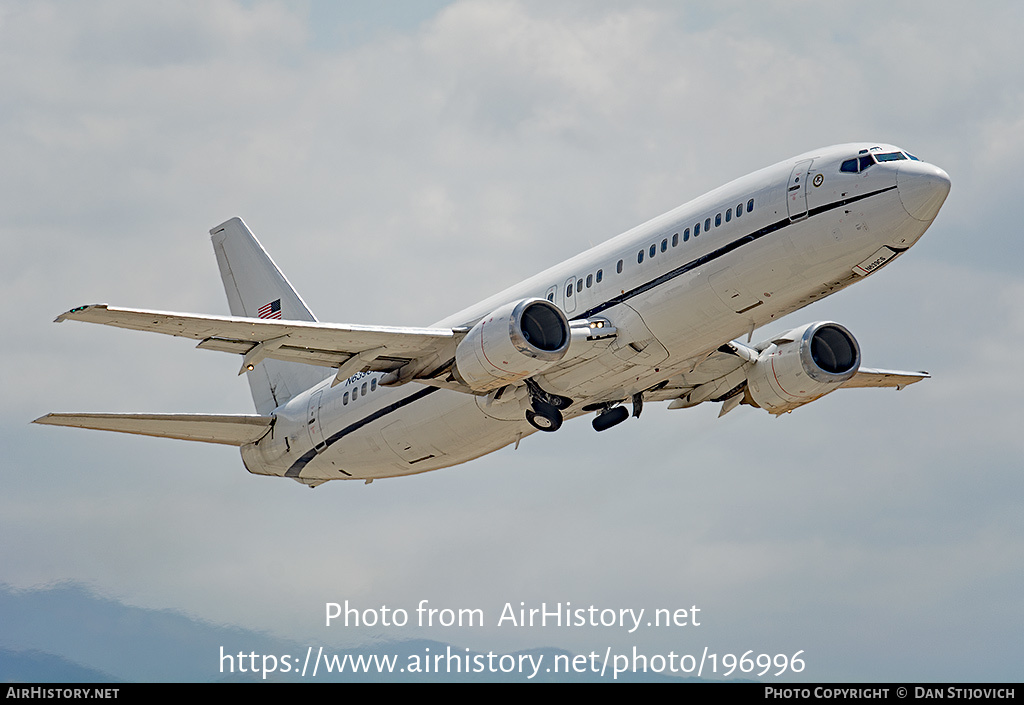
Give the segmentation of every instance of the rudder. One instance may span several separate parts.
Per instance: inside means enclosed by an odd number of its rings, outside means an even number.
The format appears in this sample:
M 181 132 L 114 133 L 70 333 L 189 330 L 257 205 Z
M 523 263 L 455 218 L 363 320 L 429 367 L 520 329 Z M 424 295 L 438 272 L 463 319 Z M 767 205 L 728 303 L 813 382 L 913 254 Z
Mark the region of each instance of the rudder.
M 236 316 L 313 322 L 317 320 L 305 303 L 242 220 L 235 217 L 213 228 L 210 232 L 219 268 L 232 315 Z M 247 374 L 253 399 L 258 413 L 267 415 L 280 405 L 326 378 L 330 373 L 321 367 L 268 359 L 263 361 Z

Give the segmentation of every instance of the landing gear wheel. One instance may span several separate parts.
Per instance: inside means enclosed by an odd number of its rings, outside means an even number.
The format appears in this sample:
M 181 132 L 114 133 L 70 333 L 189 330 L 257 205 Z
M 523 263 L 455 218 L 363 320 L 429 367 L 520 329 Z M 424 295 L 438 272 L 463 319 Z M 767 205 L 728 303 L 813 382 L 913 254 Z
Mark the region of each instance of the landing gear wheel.
M 533 410 L 526 410 L 526 418 L 529 423 L 540 431 L 549 432 L 553 432 L 558 430 L 562 424 L 563 420 L 561 412 L 553 406 L 542 402 L 535 402 Z
M 599 413 L 592 421 L 592 425 L 595 431 L 601 432 L 621 423 L 629 417 L 629 412 L 626 407 L 620 406 Z

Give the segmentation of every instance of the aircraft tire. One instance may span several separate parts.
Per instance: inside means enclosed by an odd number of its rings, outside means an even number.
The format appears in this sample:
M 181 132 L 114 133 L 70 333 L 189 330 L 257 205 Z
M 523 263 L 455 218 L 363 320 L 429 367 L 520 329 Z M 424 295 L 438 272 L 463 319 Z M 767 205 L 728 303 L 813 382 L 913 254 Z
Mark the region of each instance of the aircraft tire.
M 592 425 L 595 430 L 599 432 L 606 430 L 626 420 L 630 416 L 629 411 L 626 407 L 620 406 L 599 414 L 592 420 Z
M 537 401 L 534 405 L 534 409 L 526 411 L 526 418 L 529 423 L 540 431 L 549 432 L 553 432 L 558 430 L 562 424 L 563 420 L 561 412 L 556 408 L 550 405 Z

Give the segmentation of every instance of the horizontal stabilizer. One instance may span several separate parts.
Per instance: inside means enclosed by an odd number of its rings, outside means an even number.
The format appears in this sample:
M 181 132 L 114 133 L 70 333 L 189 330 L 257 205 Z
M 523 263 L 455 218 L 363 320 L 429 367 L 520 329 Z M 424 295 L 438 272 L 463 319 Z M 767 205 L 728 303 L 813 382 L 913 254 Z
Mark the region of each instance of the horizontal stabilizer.
M 111 431 L 134 434 L 229 445 L 240 446 L 257 441 L 268 432 L 273 420 L 271 416 L 237 415 L 115 413 L 52 413 L 36 419 L 33 423 Z

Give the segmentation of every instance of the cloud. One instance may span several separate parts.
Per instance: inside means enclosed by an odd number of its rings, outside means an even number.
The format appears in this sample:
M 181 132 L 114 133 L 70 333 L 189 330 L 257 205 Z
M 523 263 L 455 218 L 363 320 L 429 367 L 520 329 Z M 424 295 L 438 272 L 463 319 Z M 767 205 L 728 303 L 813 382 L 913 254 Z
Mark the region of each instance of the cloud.
M 668 4 L 477 2 L 452 2 L 425 20 L 379 26 L 371 15 L 331 15 L 330 28 L 360 27 L 359 41 L 326 42 L 317 5 L 217 2 L 150 6 L 42 2 L 3 9 L 0 24 L 0 144 L 11 167 L 0 172 L 0 235 L 5 247 L 0 283 L 9 318 L 0 376 L 5 391 L 2 579 L 18 587 L 72 578 L 134 602 L 305 637 L 319 635 L 324 600 L 411 607 L 423 598 L 450 607 L 569 601 L 620 607 L 705 605 L 706 631 L 644 635 L 641 644 L 654 649 L 706 640 L 720 648 L 808 649 L 809 678 L 885 678 L 891 662 L 918 678 L 1005 679 L 1016 668 L 1019 619 L 1019 528 L 1013 520 L 1019 489 L 1019 384 L 1009 363 L 1022 335 L 1013 169 L 1020 151 L 1019 41 L 1008 41 L 1020 10 L 996 4 L 970 14 L 910 5 L 862 7 L 727 4 L 712 10 Z M 596 436 L 584 421 L 454 469 L 371 485 L 332 483 L 313 492 L 296 484 L 247 476 L 232 449 L 26 426 L 29 419 L 51 410 L 248 411 L 251 401 L 233 358 L 154 336 L 49 322 L 60 312 L 88 301 L 223 314 L 227 309 L 205 230 L 232 215 L 243 215 L 321 319 L 360 323 L 425 325 L 739 175 L 816 146 L 861 138 L 898 142 L 950 171 L 954 189 L 935 226 L 915 248 L 875 277 L 763 331 L 812 320 L 837 319 L 858 335 L 868 365 L 929 369 L 935 378 L 903 391 L 841 391 L 778 421 L 746 407 L 717 420 L 717 408 L 674 413 L 652 404 L 641 419 Z M 457 635 L 472 646 L 594 645 L 593 634 L 483 631 Z M 992 655 L 990 663 L 959 663 L 963 642 Z

